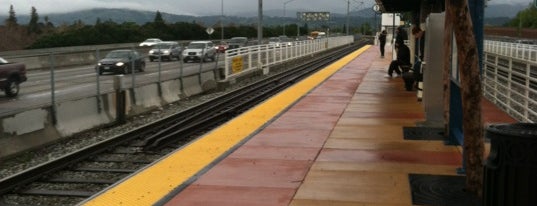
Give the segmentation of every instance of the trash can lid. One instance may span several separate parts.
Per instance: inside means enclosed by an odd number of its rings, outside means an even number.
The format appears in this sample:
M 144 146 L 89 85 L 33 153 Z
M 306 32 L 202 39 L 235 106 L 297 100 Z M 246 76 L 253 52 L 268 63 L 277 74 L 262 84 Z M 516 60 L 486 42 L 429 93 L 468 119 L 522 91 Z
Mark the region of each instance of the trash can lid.
M 487 131 L 487 132 L 491 132 L 496 134 L 497 135 L 513 136 L 520 137 L 533 138 L 537 138 L 537 124 L 535 123 L 514 123 L 510 124 L 496 124 L 488 126 Z

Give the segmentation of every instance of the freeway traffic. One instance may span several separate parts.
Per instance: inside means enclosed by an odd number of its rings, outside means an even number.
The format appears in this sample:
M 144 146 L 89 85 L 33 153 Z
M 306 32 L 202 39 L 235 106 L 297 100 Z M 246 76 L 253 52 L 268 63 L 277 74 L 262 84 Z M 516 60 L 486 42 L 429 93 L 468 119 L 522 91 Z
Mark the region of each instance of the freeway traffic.
M 113 91 L 113 84 L 114 74 L 97 75 L 94 64 L 81 66 L 54 69 L 53 71 L 35 70 L 29 70 L 27 74 L 28 81 L 20 85 L 20 93 L 15 99 L 0 94 L 0 117 L 4 116 L 30 108 L 46 105 L 50 105 L 52 100 L 52 87 L 54 87 L 54 97 L 55 101 L 59 101 L 78 98 L 95 95 L 97 92 L 104 93 Z M 208 71 L 222 66 L 223 61 L 201 63 L 183 63 L 180 61 L 174 61 L 154 62 L 146 61 L 147 65 L 144 72 L 135 73 L 133 78 L 132 74 L 126 74 L 123 78 L 125 88 L 131 88 L 133 79 L 136 85 L 142 85 L 152 82 L 163 81 L 196 74 L 202 71 Z

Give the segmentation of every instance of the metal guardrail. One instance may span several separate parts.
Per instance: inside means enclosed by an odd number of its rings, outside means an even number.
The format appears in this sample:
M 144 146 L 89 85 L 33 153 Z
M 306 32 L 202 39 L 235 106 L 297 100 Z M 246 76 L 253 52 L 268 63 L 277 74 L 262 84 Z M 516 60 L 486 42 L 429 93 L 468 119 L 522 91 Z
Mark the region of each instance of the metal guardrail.
M 269 68 L 270 66 L 313 54 L 343 45 L 354 43 L 354 36 L 342 36 L 340 37 L 333 37 L 310 40 L 289 42 L 282 42 L 278 44 L 267 44 L 244 47 L 227 50 L 225 54 L 225 64 L 224 79 L 232 78 L 240 76 L 246 73 L 257 71 L 261 69 Z
M 138 43 L 119 43 L 117 44 L 94 45 L 82 46 L 58 47 L 53 48 L 41 49 L 18 50 L 12 51 L 0 51 L 0 56 L 11 62 L 20 62 L 26 64 L 27 70 L 46 69 L 50 68 L 51 66 L 49 59 L 51 55 L 56 57 L 55 67 L 65 67 L 95 64 L 99 59 L 99 53 L 105 55 L 107 52 L 118 49 L 134 49 L 142 54 L 146 54 L 153 47 L 145 46 L 140 47 Z M 183 47 L 187 45 L 190 40 L 185 40 L 183 41 L 176 41 Z
M 97 50 L 110 50 L 124 48 L 151 48 L 149 47 L 140 47 L 138 46 L 140 42 L 135 43 L 121 43 L 111 44 L 95 45 L 77 46 L 59 47 L 40 49 L 28 49 L 22 50 L 4 51 L 0 51 L 0 56 L 7 58 L 19 58 L 27 56 L 47 55 L 51 53 L 61 54 L 68 53 L 72 53 L 93 52 Z M 186 45 L 191 40 L 175 40 L 181 45 Z
M 496 41 L 485 41 L 484 48 L 484 52 L 492 53 L 509 57 L 530 62 L 537 63 L 537 45 L 517 43 L 506 42 Z
M 533 123 L 537 121 L 537 45 L 532 45 L 493 41 L 486 40 L 484 46 L 484 66 L 483 77 L 484 95 L 487 98 L 505 111 L 519 121 Z

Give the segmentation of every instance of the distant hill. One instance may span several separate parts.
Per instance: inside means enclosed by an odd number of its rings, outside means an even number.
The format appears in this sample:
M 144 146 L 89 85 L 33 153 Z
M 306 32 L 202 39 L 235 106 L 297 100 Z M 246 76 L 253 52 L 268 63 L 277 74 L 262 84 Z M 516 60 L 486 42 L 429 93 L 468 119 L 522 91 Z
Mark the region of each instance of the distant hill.
M 47 16 L 50 22 L 57 26 L 63 24 L 71 24 L 79 20 L 86 24 L 93 25 L 99 19 L 102 21 L 106 21 L 110 20 L 118 23 L 129 22 L 133 22 L 142 25 L 146 23 L 151 22 L 155 19 L 156 11 L 145 11 L 125 9 L 117 9 L 97 8 L 95 9 L 84 10 L 65 13 L 44 14 L 40 14 L 40 21 L 44 21 L 44 17 Z M 220 16 L 201 16 L 179 15 L 160 12 L 164 20 L 169 23 L 180 22 L 196 22 L 203 25 L 212 25 L 220 22 Z M 227 24 L 232 23 L 238 25 L 246 25 L 254 23 L 257 21 L 255 17 L 228 16 L 224 16 L 224 23 Z M 18 15 L 17 18 L 19 24 L 24 24 L 28 22 L 30 17 L 27 15 Z M 0 19 L 6 19 L 6 16 L 0 16 Z
M 127 22 L 133 22 L 141 25 L 153 21 L 156 13 L 155 11 L 144 11 L 125 9 L 116 9 L 96 8 L 87 10 L 75 11 L 66 13 L 40 14 L 40 21 L 43 22 L 45 16 L 56 26 L 64 24 L 72 24 L 76 21 L 80 20 L 86 24 L 92 25 L 96 22 L 98 18 L 102 21 L 110 20 L 118 23 Z M 497 5 L 488 5 L 485 9 L 485 24 L 490 25 L 502 25 L 517 14 L 521 10 L 525 9 L 528 5 L 520 4 L 499 4 Z M 221 15 L 207 16 L 195 16 L 171 14 L 162 12 L 162 16 L 165 21 L 169 23 L 180 22 L 195 22 L 205 26 L 215 26 L 220 23 Z M 283 23 L 291 23 L 296 22 L 296 10 L 290 10 L 286 12 L 286 18 L 283 18 L 283 10 L 264 10 L 264 24 L 268 26 L 275 25 L 283 25 Z M 233 16 L 225 16 L 223 21 L 225 25 L 233 24 L 238 25 L 250 25 L 257 24 L 257 12 L 251 11 L 249 12 L 238 13 Z M 351 18 L 351 26 L 358 26 L 365 22 L 369 22 L 374 25 L 374 16 L 370 9 L 364 9 L 359 11 L 354 11 L 350 14 Z M 341 14 L 333 13 L 331 22 L 327 23 L 323 22 L 316 24 L 343 25 L 346 21 L 346 14 Z M 27 24 L 29 17 L 28 15 L 17 15 L 19 24 Z M 7 16 L 0 16 L 0 23 L 3 24 Z M 317 23 L 310 23 L 309 24 L 314 25 Z
M 118 23 L 127 22 L 134 22 L 138 24 L 144 24 L 147 22 L 151 22 L 155 19 L 156 12 L 135 10 L 125 9 L 116 9 L 96 8 L 94 9 L 83 10 L 64 13 L 40 14 L 40 21 L 44 21 L 44 17 L 47 16 L 50 22 L 57 26 L 63 24 L 71 24 L 76 21 L 80 20 L 86 24 L 92 25 L 99 19 L 102 21 L 110 20 Z M 165 13 L 161 13 L 163 18 L 166 20 L 173 21 L 180 19 L 189 22 L 197 18 L 193 16 L 169 14 Z M 29 15 L 18 15 L 17 17 L 19 24 L 24 24 L 24 22 L 29 22 Z
M 485 16 L 484 23 L 485 25 L 494 26 L 501 26 L 505 24 L 515 17 L 519 11 L 526 9 L 529 6 L 526 4 L 499 4 L 497 5 L 490 5 L 486 7 L 485 8 Z
M 484 24 L 487 26 L 502 26 L 511 21 L 511 18 L 505 17 L 494 17 L 492 18 L 485 18 L 484 20 Z
M 489 18 L 504 17 L 511 18 L 515 17 L 518 12 L 527 8 L 529 4 L 498 4 L 496 5 L 488 5 L 485 9 L 485 18 Z
M 70 25 L 79 20 L 85 24 L 94 25 L 99 18 L 101 22 L 110 20 L 118 23 L 129 22 L 133 22 L 140 25 L 153 21 L 157 12 L 122 9 L 93 9 L 64 13 L 40 15 L 40 22 L 44 22 L 44 17 L 47 16 L 50 22 L 57 26 L 64 24 Z M 198 16 L 178 15 L 161 12 L 163 18 L 167 23 L 182 22 L 195 22 L 202 25 L 215 27 L 219 26 L 222 17 L 218 15 L 212 16 Z M 277 14 L 278 10 L 273 10 L 272 13 L 269 12 L 264 14 L 264 25 L 269 26 L 297 23 L 295 16 L 287 15 L 288 17 L 284 18 Z M 224 25 L 234 24 L 235 25 L 257 25 L 257 16 L 224 16 L 223 21 Z M 310 25 L 324 24 L 337 25 L 343 25 L 346 20 L 346 15 L 338 14 L 332 14 L 333 19 L 329 22 L 322 22 L 318 23 L 314 22 L 307 23 Z M 373 25 L 373 17 L 361 17 L 354 15 L 350 20 L 353 26 L 358 26 L 365 22 L 371 22 Z M 17 16 L 18 24 L 24 24 L 30 20 L 28 15 Z M 0 19 L 5 19 L 8 17 L 0 16 Z M 270 16 L 269 14 L 274 14 L 274 16 Z

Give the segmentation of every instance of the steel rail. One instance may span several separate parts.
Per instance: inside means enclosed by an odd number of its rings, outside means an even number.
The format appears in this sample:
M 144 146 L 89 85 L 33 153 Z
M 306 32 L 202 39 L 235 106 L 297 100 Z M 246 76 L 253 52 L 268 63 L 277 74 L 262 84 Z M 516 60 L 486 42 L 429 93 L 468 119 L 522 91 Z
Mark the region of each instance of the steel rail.
M 334 59 L 338 59 L 366 43 L 360 43 L 327 54 L 321 59 L 301 66 L 291 72 L 282 72 L 266 79 L 252 84 L 208 101 L 166 118 L 161 119 L 153 123 L 146 125 L 125 133 L 86 147 L 51 161 L 41 164 L 0 180 L 0 196 L 9 193 L 21 193 L 46 195 L 83 196 L 87 195 L 89 191 L 46 191 L 24 187 L 29 184 L 36 181 L 47 182 L 67 182 L 71 181 L 79 183 L 110 184 L 109 180 L 98 179 L 94 181 L 64 178 L 52 178 L 47 176 L 62 170 L 77 171 L 90 171 L 123 173 L 127 174 L 137 171 L 136 169 L 85 168 L 80 166 L 76 167 L 79 162 L 88 161 L 120 162 L 121 160 L 108 161 L 97 156 L 106 154 L 118 147 L 123 146 L 143 147 L 142 153 L 154 154 L 155 149 L 167 147 L 172 143 L 179 141 L 178 137 L 185 137 L 206 131 L 220 123 L 232 118 L 258 103 L 264 100 L 311 73 L 323 67 Z M 253 92 L 257 92 L 259 94 L 244 98 Z M 140 164 L 146 165 L 148 163 L 140 160 Z M 48 194 L 39 194 L 40 191 Z M 297 70 L 302 73 L 297 75 Z M 214 112 L 217 108 L 221 111 Z

